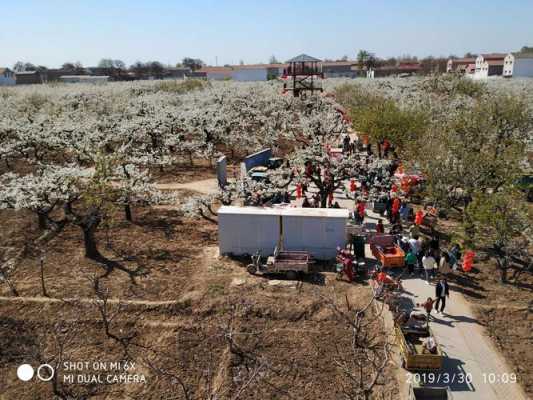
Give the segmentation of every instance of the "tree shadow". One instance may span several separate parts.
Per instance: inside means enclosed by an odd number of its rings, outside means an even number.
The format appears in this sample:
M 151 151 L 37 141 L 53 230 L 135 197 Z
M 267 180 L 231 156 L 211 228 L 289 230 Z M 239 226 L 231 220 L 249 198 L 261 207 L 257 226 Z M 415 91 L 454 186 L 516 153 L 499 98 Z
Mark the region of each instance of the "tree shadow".
M 451 392 L 475 392 L 476 389 L 471 381 L 472 377 L 464 368 L 465 363 L 461 360 L 448 357 L 446 354 L 442 354 L 445 355 L 442 368 L 438 372 L 430 373 L 420 373 L 416 376 L 420 379 L 420 387 L 431 388 L 437 388 L 448 387 Z
M 95 263 L 101 267 L 105 270 L 104 274 L 96 277 L 94 281 L 94 289 L 99 291 L 99 281 L 104 278 L 106 278 L 116 269 L 126 273 L 130 280 L 133 285 L 137 285 L 136 278 L 141 277 L 148 275 L 148 271 L 146 269 L 143 265 L 138 265 L 136 269 L 129 269 L 117 261 L 109 259 L 102 255 L 99 255 L 93 258 L 87 258 L 91 261 Z

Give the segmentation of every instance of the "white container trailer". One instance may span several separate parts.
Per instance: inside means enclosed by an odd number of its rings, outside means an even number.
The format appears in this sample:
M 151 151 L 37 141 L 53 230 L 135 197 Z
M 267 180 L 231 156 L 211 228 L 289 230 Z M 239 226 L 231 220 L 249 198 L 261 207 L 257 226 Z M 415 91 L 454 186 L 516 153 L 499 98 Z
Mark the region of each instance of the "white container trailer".
M 337 245 L 343 247 L 346 243 L 346 225 L 349 215 L 349 210 L 342 209 L 290 208 L 292 207 L 279 208 L 242 207 L 224 206 L 219 209 L 219 234 L 220 254 L 250 255 L 259 250 L 262 256 L 272 255 L 281 235 L 283 239 L 283 250 L 301 250 L 308 251 L 315 259 L 330 259 L 335 257 Z
M 280 218 L 275 209 L 270 208 L 222 206 L 218 211 L 219 246 L 220 254 L 247 255 L 251 255 L 260 250 L 261 256 L 266 256 L 271 255 L 278 242 L 280 231 Z
M 336 256 L 336 249 L 338 245 L 344 248 L 346 241 L 346 227 L 350 212 L 346 209 L 295 208 L 287 208 L 282 215 L 283 227 L 283 242 L 285 250 L 307 250 L 315 259 L 330 259 Z

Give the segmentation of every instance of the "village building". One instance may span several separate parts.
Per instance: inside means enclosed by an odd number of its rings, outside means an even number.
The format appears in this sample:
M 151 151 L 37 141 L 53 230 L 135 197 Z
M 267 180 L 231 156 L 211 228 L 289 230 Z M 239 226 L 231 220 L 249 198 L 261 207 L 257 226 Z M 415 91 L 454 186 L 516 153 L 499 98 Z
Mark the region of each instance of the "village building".
M 24 71 L 20 72 L 16 72 L 15 75 L 16 84 L 18 85 L 23 84 L 39 84 L 43 83 L 43 78 L 42 80 L 41 72 L 37 71 Z
M 204 76 L 209 80 L 228 80 L 232 79 L 233 68 L 229 66 L 227 67 L 210 66 L 206 66 L 196 71 L 206 75 Z
M 231 76 L 233 80 L 240 81 L 265 81 L 277 78 L 282 75 L 284 70 L 288 65 L 279 63 L 277 64 L 257 64 L 243 65 L 233 66 Z
M 533 53 L 509 53 L 504 57 L 503 76 L 506 77 L 533 77 Z
M 454 59 L 452 58 L 448 60 L 447 65 L 446 72 L 468 73 L 470 71 L 475 68 L 476 58 L 472 57 L 467 57 L 463 58 L 458 58 Z
M 11 86 L 16 84 L 15 75 L 13 71 L 8 68 L 1 68 L 0 66 L 0 86 Z
M 485 79 L 491 76 L 502 76 L 503 74 L 504 59 L 507 54 L 499 53 L 492 53 L 488 54 L 482 54 L 477 57 L 475 63 L 475 71 L 473 77 L 475 79 Z
M 338 78 L 342 77 L 349 78 L 356 78 L 359 72 L 359 68 L 357 68 L 357 61 L 323 61 L 322 64 L 322 71 L 324 75 L 324 78 Z

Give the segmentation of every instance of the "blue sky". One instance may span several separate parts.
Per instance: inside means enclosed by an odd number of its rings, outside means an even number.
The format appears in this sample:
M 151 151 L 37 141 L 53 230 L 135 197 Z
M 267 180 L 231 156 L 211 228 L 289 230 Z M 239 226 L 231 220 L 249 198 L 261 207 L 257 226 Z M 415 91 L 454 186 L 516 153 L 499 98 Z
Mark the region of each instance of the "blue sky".
M 209 64 L 237 63 L 241 60 L 247 63 L 267 62 L 272 54 L 282 61 L 303 52 L 319 58 L 354 57 L 358 49 L 367 49 L 382 57 L 408 54 L 417 56 L 463 54 L 467 51 L 478 52 L 503 52 L 517 50 L 524 45 L 533 46 L 533 1 L 527 0 L 468 0 L 456 1 L 408 0 L 386 1 L 304 0 L 300 1 L 208 0 L 198 1 L 142 0 L 73 0 L 31 0 L 15 1 L 3 0 L 0 4 L 0 66 L 12 66 L 18 59 L 55 68 L 66 61 L 80 61 L 87 66 L 96 65 L 101 58 L 121 59 L 129 65 L 137 60 L 158 60 L 164 63 L 174 64 L 186 56 L 200 58 Z

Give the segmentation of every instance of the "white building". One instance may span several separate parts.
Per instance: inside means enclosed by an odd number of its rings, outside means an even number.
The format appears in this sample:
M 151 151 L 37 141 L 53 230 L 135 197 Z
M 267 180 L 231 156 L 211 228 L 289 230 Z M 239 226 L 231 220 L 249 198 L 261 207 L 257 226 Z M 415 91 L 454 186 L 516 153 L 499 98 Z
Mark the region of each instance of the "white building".
M 345 247 L 346 239 L 346 225 L 349 215 L 349 211 L 345 209 L 291 208 L 235 207 L 231 206 L 223 206 L 218 211 L 219 241 L 220 254 L 245 255 L 251 255 L 258 251 L 264 256 L 272 255 L 274 250 L 281 238 L 284 250 L 299 250 L 308 251 L 315 259 L 330 259 L 335 257 L 337 246 Z
M 196 72 L 204 75 L 209 80 L 228 80 L 232 79 L 232 75 L 233 69 L 232 67 L 220 67 L 214 66 L 216 67 L 203 67 Z
M 0 86 L 12 86 L 16 84 L 15 75 L 15 73 L 8 68 L 0 68 Z
M 510 53 L 505 56 L 504 60 L 503 77 L 533 77 L 533 53 Z
M 287 66 L 283 64 L 257 64 L 255 65 L 237 65 L 232 67 L 232 71 L 231 76 L 233 80 L 240 81 L 265 81 L 276 78 L 282 75 L 284 70 Z
M 491 76 L 503 76 L 503 71 L 504 59 L 507 54 L 497 53 L 491 53 L 489 54 L 483 54 L 479 55 L 476 59 L 475 66 L 475 71 L 473 77 L 475 79 L 485 79 Z

